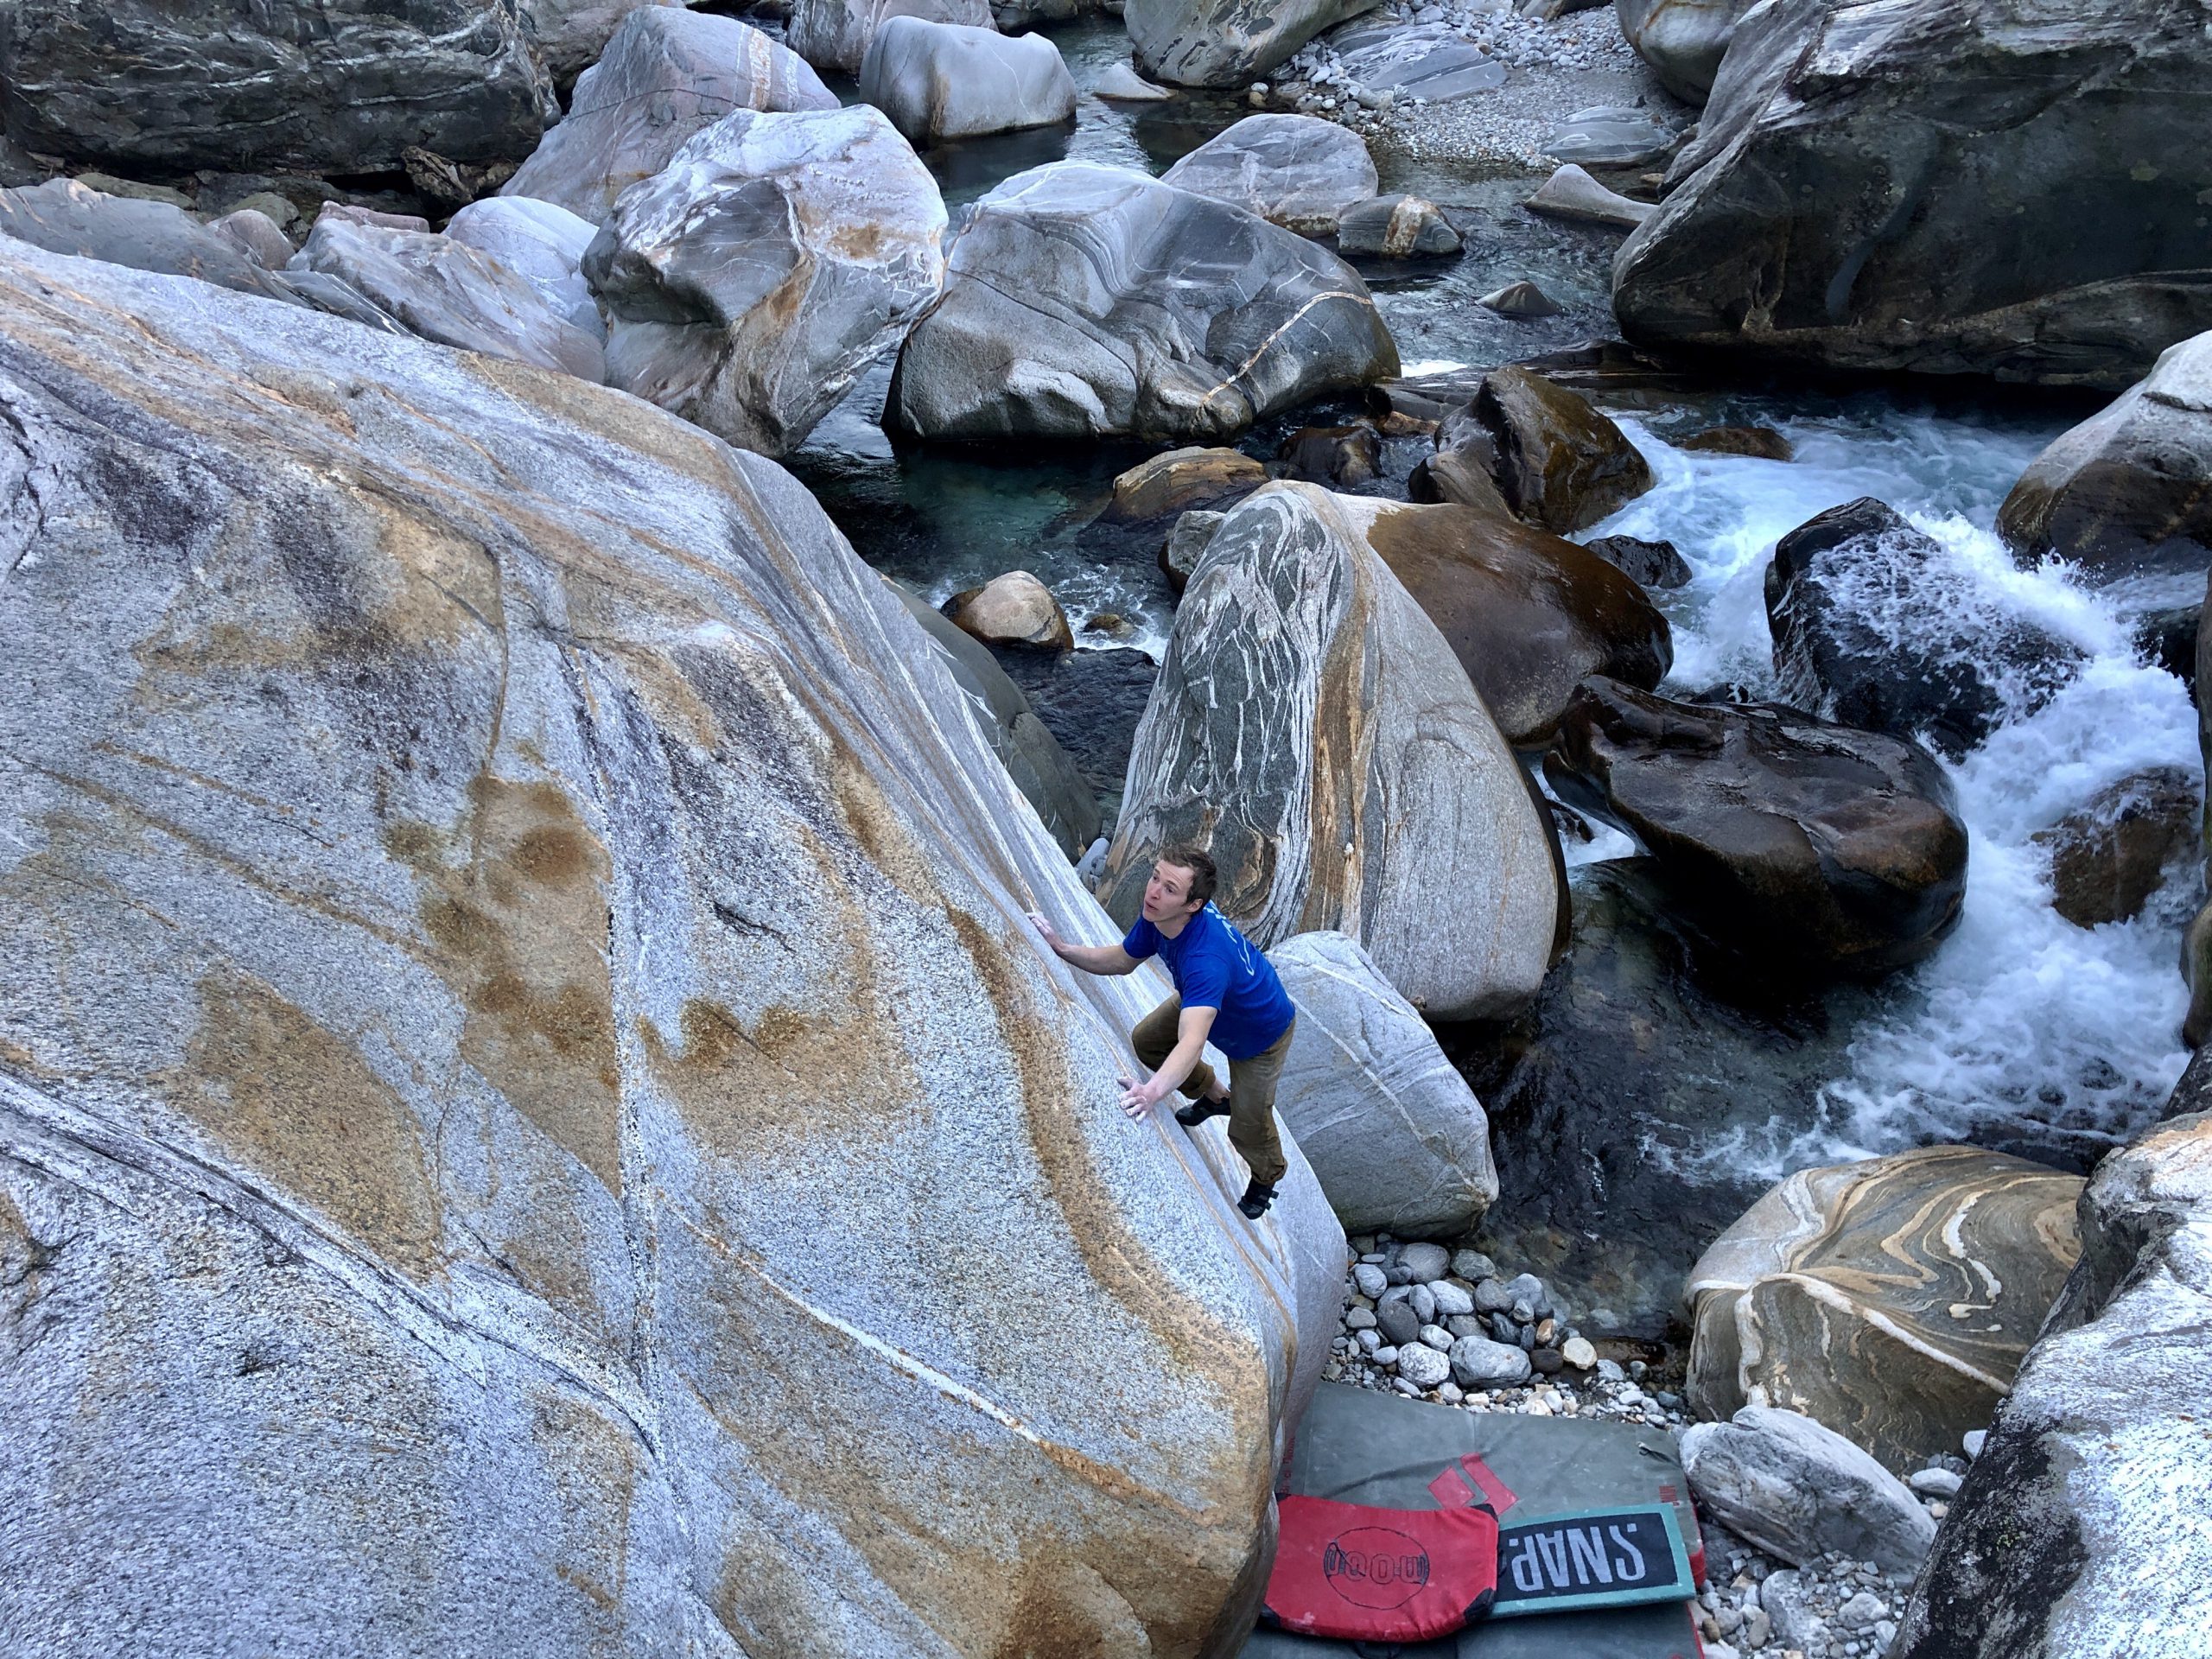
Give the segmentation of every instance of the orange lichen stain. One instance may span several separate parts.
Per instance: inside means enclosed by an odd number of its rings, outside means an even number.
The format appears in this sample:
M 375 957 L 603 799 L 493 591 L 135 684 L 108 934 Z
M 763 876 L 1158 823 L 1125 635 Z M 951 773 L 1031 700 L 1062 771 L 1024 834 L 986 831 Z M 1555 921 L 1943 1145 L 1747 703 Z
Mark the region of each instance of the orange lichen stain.
M 531 1431 L 557 1497 L 557 1508 L 548 1520 L 554 1531 L 555 1573 L 591 1604 L 586 1622 L 611 1648 L 622 1636 L 621 1610 L 626 1591 L 627 1560 L 640 1452 L 631 1426 L 587 1401 L 548 1387 L 533 1392 Z
M 405 1103 L 378 1077 L 353 1044 L 327 1029 L 259 978 L 226 967 L 209 972 L 200 982 L 201 1022 L 187 1046 L 186 1065 L 153 1074 L 152 1082 L 251 1173 L 315 1210 L 382 1259 L 420 1278 L 442 1268 L 440 1205 L 425 1154 L 421 1126 Z

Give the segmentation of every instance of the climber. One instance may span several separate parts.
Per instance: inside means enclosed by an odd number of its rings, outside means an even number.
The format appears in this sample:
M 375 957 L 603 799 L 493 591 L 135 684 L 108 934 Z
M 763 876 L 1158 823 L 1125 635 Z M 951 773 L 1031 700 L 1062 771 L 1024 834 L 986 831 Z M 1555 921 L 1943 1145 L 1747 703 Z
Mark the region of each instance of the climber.
M 1175 1112 L 1179 1122 L 1192 1128 L 1215 1116 L 1229 1116 L 1229 1139 L 1250 1167 L 1250 1179 L 1237 1207 L 1255 1220 L 1269 1208 L 1286 1168 L 1273 1114 L 1277 1084 L 1295 1025 L 1295 1008 L 1267 958 L 1211 904 L 1217 873 L 1204 851 L 1173 847 L 1158 856 L 1147 885 L 1140 917 L 1118 945 L 1082 946 L 1063 941 L 1046 916 L 1033 912 L 1030 918 L 1055 953 L 1074 966 L 1096 975 L 1127 975 L 1155 953 L 1165 962 L 1177 990 L 1135 1026 L 1131 1044 L 1153 1076 L 1141 1084 L 1124 1076 L 1122 1107 L 1140 1119 L 1178 1087 L 1192 1103 Z M 1226 1088 L 1200 1056 L 1209 1039 L 1230 1060 Z

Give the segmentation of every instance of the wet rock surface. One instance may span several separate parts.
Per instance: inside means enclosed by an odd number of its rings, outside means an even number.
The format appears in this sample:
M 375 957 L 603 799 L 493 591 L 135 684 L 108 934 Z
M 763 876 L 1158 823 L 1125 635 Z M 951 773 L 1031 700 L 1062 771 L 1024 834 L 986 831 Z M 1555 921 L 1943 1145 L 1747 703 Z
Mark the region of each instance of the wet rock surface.
M 1296 114 L 1262 114 L 1245 117 L 1183 157 L 1161 175 L 1164 182 L 1243 209 L 1303 235 L 1324 237 L 1336 234 L 1344 212 L 1376 196 L 1378 174 L 1363 139 L 1332 122 Z
M 1616 424 L 1578 394 L 1524 368 L 1509 365 L 1489 373 L 1471 404 L 1472 421 L 1488 435 L 1495 456 L 1492 474 L 1510 511 L 1529 523 L 1560 535 L 1593 524 L 1650 488 L 1654 480 L 1648 464 Z
M 2054 909 L 2078 926 L 2093 927 L 2137 917 L 2175 864 L 2200 853 L 2202 792 L 2200 781 L 2177 768 L 2154 768 L 2124 778 L 2086 806 L 2033 837 L 2050 853 Z

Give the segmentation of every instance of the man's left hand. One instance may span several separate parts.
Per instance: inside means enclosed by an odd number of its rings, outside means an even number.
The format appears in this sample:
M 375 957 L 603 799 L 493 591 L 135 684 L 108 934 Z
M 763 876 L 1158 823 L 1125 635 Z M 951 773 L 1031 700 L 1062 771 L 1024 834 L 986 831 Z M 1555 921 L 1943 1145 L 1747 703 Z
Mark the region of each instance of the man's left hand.
M 1126 1076 L 1119 1078 L 1124 1090 L 1120 1101 L 1121 1107 L 1132 1119 L 1142 1120 L 1166 1091 L 1161 1088 L 1157 1076 L 1141 1084 Z

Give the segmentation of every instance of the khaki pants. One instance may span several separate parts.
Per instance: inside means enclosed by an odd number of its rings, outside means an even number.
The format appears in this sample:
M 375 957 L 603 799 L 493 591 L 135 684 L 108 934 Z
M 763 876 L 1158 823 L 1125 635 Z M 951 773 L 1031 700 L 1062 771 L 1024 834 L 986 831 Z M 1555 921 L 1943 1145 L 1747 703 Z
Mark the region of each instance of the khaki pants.
M 1287 1169 L 1274 1121 L 1274 1106 L 1280 1075 L 1294 1033 L 1296 1020 L 1272 1046 L 1250 1058 L 1230 1061 L 1229 1139 L 1249 1167 L 1253 1179 L 1271 1187 L 1281 1180 Z M 1137 1058 L 1148 1068 L 1157 1071 L 1178 1043 L 1181 1007 L 1179 997 L 1171 996 L 1139 1021 L 1131 1036 Z M 1201 1059 L 1180 1086 L 1180 1092 L 1194 1101 L 1203 1099 L 1216 1084 L 1216 1075 L 1210 1065 Z

